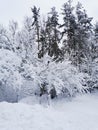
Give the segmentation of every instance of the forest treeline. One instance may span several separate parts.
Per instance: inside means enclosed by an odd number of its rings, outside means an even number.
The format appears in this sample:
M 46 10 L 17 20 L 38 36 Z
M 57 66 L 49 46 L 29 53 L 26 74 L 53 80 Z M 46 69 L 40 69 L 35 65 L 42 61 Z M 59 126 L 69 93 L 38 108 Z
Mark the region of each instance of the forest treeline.
M 0 24 L 0 88 L 2 100 L 11 100 L 12 97 L 18 100 L 17 98 L 21 98 L 28 95 L 35 95 L 40 97 L 43 95 L 49 95 L 52 99 L 58 96 L 73 96 L 77 93 L 81 93 L 90 92 L 97 88 L 98 88 L 98 28 L 98 23 L 92 25 L 92 17 L 89 17 L 86 11 L 79 1 L 76 6 L 73 6 L 71 0 L 63 4 L 60 15 L 57 11 L 56 7 L 52 7 L 48 13 L 46 18 L 42 18 L 40 14 L 40 8 L 35 6 L 31 8 L 32 13 L 32 17 L 25 17 L 24 22 L 22 28 L 18 28 L 18 23 L 15 21 L 11 21 L 7 29 Z M 13 96 L 10 97 L 11 92 Z

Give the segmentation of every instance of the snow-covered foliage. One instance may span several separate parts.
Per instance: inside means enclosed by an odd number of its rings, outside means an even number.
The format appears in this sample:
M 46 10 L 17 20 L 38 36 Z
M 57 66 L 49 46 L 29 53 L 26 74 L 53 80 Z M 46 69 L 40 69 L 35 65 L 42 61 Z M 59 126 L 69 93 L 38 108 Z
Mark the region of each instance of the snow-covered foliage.
M 63 5 L 62 15 L 63 17 L 63 22 L 61 25 L 59 22 L 59 18 L 58 13 L 54 6 L 49 14 L 48 13 L 47 20 L 40 21 L 39 17 L 40 9 L 34 6 L 32 9 L 33 12 L 32 17 L 25 17 L 23 25 L 21 29 L 18 29 L 18 23 L 12 20 L 9 25 L 9 29 L 6 29 L 2 26 L 0 26 L 0 88 L 0 92 L 4 93 L 4 86 L 6 86 L 6 90 L 11 96 L 11 92 L 10 90 L 14 91 L 15 90 L 17 94 L 18 98 L 23 98 L 21 97 L 35 95 L 38 97 L 42 97 L 44 95 L 50 96 L 52 99 L 60 96 L 67 97 L 71 97 L 78 93 L 82 93 L 94 88 L 94 87 L 98 86 L 97 80 L 98 76 L 97 53 L 98 53 L 97 42 L 98 25 L 96 24 L 95 28 L 92 32 L 92 23 L 91 25 L 92 18 L 88 16 L 86 12 L 80 3 L 74 9 L 70 0 Z
M 91 87 L 94 88 L 98 88 L 98 59 L 97 57 L 94 61 L 93 59 L 92 66 L 92 71 L 91 76 L 92 82 Z
M 30 90 L 30 88 L 24 88 L 27 90 L 26 93 L 28 93 L 27 91 L 30 91 L 31 93 L 40 95 L 41 93 L 50 94 L 51 96 L 51 90 L 55 89 L 56 90 L 56 94 L 55 96 L 61 95 L 72 96 L 78 92 L 83 93 L 87 88 L 83 86 L 84 81 L 85 82 L 83 74 L 78 72 L 76 68 L 67 60 L 63 62 L 59 63 L 57 63 L 51 60 L 52 59 L 48 56 L 45 56 L 43 60 L 37 61 L 39 62 L 35 65 L 37 66 L 26 64 L 24 66 L 24 70 L 22 74 L 23 75 L 27 78 L 31 80 L 30 83 L 32 80 L 32 85 L 30 85 L 31 87 L 32 92 Z M 46 90 L 41 90 L 44 89 Z M 42 92 L 43 91 L 45 92 Z
M 14 53 L 8 50 L 4 49 L 0 49 L 0 85 L 2 85 L 11 86 L 15 88 L 15 89 L 20 87 L 22 83 L 22 78 L 19 72 L 19 68 L 21 63 L 21 59 Z
M 32 27 L 32 22 L 31 18 L 27 17 L 25 17 L 24 24 L 24 25 L 21 30 L 22 31 L 18 31 L 16 38 L 17 45 L 16 49 L 17 49 L 16 51 L 19 56 L 24 60 L 28 62 L 33 62 L 33 63 L 37 62 L 35 60 L 37 57 L 37 44 L 35 42 L 35 36 L 34 31 Z
M 10 39 L 9 39 L 7 30 L 1 25 L 0 26 L 0 48 L 10 49 L 9 50 L 11 49 Z

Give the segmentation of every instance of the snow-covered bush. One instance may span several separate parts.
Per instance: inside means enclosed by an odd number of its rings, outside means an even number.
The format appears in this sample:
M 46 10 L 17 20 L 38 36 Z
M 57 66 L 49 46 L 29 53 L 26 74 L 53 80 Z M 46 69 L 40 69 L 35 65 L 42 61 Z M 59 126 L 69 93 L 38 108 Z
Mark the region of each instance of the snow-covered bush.
M 10 97 L 12 97 L 11 93 L 12 91 L 16 93 L 14 94 L 17 94 L 19 89 L 20 89 L 20 88 L 22 84 L 22 78 L 19 72 L 19 68 L 21 63 L 21 59 L 14 53 L 8 50 L 4 49 L 0 49 L 0 89 L 4 89 L 3 90 L 7 92 L 8 90 Z M 5 89 L 1 87 L 5 87 L 6 90 L 4 90 Z
M 25 92 L 29 94 L 30 91 L 33 94 L 41 95 L 45 94 L 49 94 L 51 97 L 51 90 L 54 90 L 54 97 L 59 95 L 72 96 L 78 92 L 80 93 L 84 92 L 87 88 L 87 86 L 84 86 L 83 83 L 85 84 L 85 81 L 83 73 L 79 73 L 75 67 L 67 60 L 66 60 L 62 62 L 57 63 L 53 61 L 52 60 L 50 57 L 46 56 L 41 60 L 36 63 L 36 66 L 28 64 L 25 64 L 24 66 L 24 70 L 23 75 L 32 81 L 32 85 L 30 85 L 31 88 L 25 88 L 26 90 Z M 26 86 L 28 87 L 28 85 Z

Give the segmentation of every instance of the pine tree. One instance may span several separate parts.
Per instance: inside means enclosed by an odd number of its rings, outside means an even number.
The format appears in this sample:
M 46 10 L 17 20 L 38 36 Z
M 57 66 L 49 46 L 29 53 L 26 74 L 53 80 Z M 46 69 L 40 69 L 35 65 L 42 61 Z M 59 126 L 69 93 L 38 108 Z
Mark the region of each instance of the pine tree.
M 53 55 L 54 58 L 52 59 L 57 60 L 61 60 L 62 58 L 62 53 L 59 47 L 60 40 L 60 36 L 59 23 L 58 12 L 57 12 L 55 7 L 53 7 L 52 9 L 51 7 L 51 12 L 47 13 L 49 14 L 48 19 L 46 25 L 46 30 L 48 41 L 48 55 L 52 57 Z
M 71 56 L 75 50 L 76 49 L 75 38 L 75 30 L 77 26 L 76 25 L 76 19 L 73 13 L 74 7 L 72 7 L 71 2 L 73 1 L 70 0 L 64 4 L 63 7 L 62 11 L 63 19 L 64 23 L 61 25 L 60 26 L 62 29 L 63 27 L 62 38 L 64 39 L 63 42 L 63 48 L 62 49 L 65 54 L 66 52 Z
M 96 58 L 98 55 L 98 21 L 95 25 L 94 30 L 95 39 L 94 50 L 96 54 Z
M 32 26 L 35 26 L 36 33 L 37 37 L 38 47 L 38 51 L 40 49 L 40 45 L 39 40 L 40 40 L 40 36 L 39 32 L 40 32 L 39 19 L 40 15 L 39 14 L 40 8 L 36 9 L 38 8 L 35 6 L 32 8 L 31 8 L 33 15 L 33 21 Z
M 54 58 L 52 59 L 58 61 L 62 59 L 62 53 L 60 49 L 59 50 L 60 37 L 59 24 L 58 19 L 59 21 L 58 16 L 59 18 L 58 13 L 55 8 L 54 6 L 52 9 L 51 7 L 51 12 L 48 13 L 48 17 L 46 23 L 44 20 L 43 24 L 44 24 L 41 28 L 40 36 L 41 50 L 39 52 L 39 56 L 40 58 L 44 56 L 44 54 L 48 53 L 49 56 Z
M 58 28 L 59 27 L 58 18 L 59 17 L 57 12 L 54 6 L 52 9 L 51 7 L 51 12 L 49 13 L 50 15 L 50 24 L 52 25 L 50 25 L 52 29 L 52 45 L 51 43 L 50 48 L 52 55 L 54 55 L 54 57 L 56 60 L 59 56 L 60 51 L 59 47 L 60 39 L 60 32 Z
M 39 50 L 38 57 L 41 58 L 46 54 L 47 50 L 47 42 L 46 31 L 45 27 L 41 27 L 40 33 L 40 37 L 41 49 Z
M 91 61 L 90 57 L 91 59 L 91 42 L 90 40 L 92 32 L 92 25 L 91 23 L 92 19 L 90 16 L 89 18 L 86 12 L 83 8 L 81 3 L 78 2 L 77 6 L 76 6 L 77 22 L 76 38 L 77 44 L 77 54 L 76 56 L 77 60 L 77 64 L 79 65 L 83 63 L 87 63 L 88 60 L 88 63 L 90 59 Z

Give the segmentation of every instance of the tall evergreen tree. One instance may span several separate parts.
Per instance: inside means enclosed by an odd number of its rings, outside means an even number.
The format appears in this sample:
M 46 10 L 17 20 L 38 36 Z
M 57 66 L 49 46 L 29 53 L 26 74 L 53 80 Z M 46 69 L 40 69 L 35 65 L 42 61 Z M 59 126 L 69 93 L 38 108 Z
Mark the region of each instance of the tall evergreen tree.
M 75 42 L 75 30 L 77 26 L 76 25 L 76 19 L 73 13 L 74 7 L 72 7 L 71 3 L 73 2 L 70 0 L 64 4 L 63 7 L 62 12 L 63 18 L 63 22 L 64 22 L 60 27 L 62 28 L 63 26 L 63 29 L 62 36 L 64 40 L 63 41 L 63 45 L 64 43 L 62 50 L 63 48 L 64 53 L 66 53 L 66 51 L 69 55 L 73 55 L 72 54 L 75 50 L 75 45 L 76 47 Z
M 77 64 L 81 64 L 85 62 L 86 64 L 88 60 L 88 63 L 90 59 L 91 61 L 91 45 L 92 45 L 90 40 L 91 40 L 92 29 L 92 25 L 91 23 L 92 19 L 90 16 L 89 18 L 86 12 L 83 8 L 81 3 L 78 2 L 77 6 L 76 6 L 77 22 L 76 38 L 77 44 Z
M 46 28 L 45 27 L 41 27 L 40 34 L 40 39 L 41 47 L 38 54 L 38 57 L 41 58 L 46 54 L 47 50 L 47 41 L 46 32 Z
M 33 15 L 33 21 L 32 26 L 35 26 L 36 33 L 37 37 L 38 47 L 38 51 L 40 49 L 40 45 L 39 40 L 40 40 L 40 36 L 39 32 L 40 32 L 39 19 L 40 15 L 39 14 L 40 8 L 36 9 L 38 8 L 35 6 L 32 8 L 31 8 Z
M 93 30 L 94 30 L 94 36 L 93 40 L 92 49 L 93 60 L 97 58 L 98 56 L 98 22 L 96 22 L 96 23 Z
M 58 13 L 55 8 L 54 6 L 52 9 L 51 7 L 51 12 L 49 13 L 50 15 L 50 25 L 52 30 L 51 34 L 52 32 L 52 39 L 51 37 L 52 42 L 50 44 L 50 49 L 49 47 L 50 51 L 50 55 L 54 55 L 55 59 L 58 58 L 60 51 L 59 53 L 60 49 L 59 51 L 59 45 L 58 45 L 60 42 L 60 32 L 58 28 L 59 26 L 58 19 L 59 15 L 58 17 Z
M 49 56 L 50 56 L 52 57 L 53 55 L 53 60 L 55 60 L 60 59 L 62 55 L 60 48 L 59 50 L 60 37 L 59 24 L 58 19 L 59 21 L 58 16 L 59 18 L 58 13 L 55 8 L 54 6 L 52 9 L 51 7 L 51 12 L 48 13 L 48 17 L 46 23 L 45 21 L 44 26 L 45 27 L 41 28 L 40 38 L 41 46 L 40 54 L 39 52 L 40 56 L 44 57 L 42 56 L 44 55 L 42 54 L 47 52 Z

